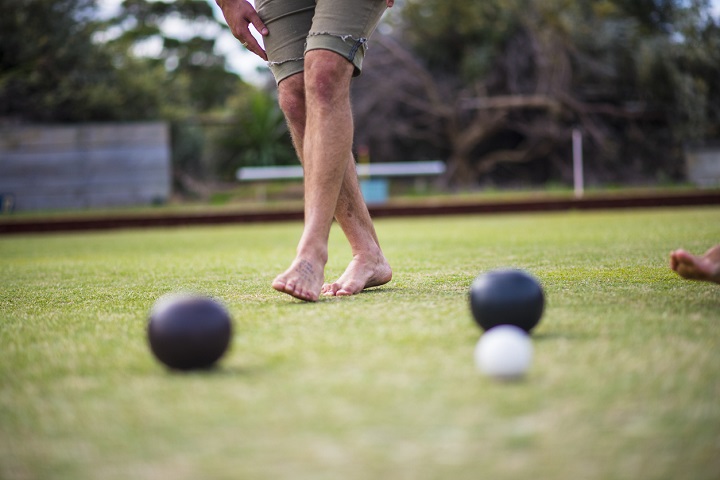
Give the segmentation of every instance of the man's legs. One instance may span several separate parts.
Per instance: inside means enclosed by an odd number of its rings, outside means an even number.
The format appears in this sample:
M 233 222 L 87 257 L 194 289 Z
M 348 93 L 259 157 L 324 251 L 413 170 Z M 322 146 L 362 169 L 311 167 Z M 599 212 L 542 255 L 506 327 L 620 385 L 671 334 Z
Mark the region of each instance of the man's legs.
M 383 254 L 369 213 L 361 193 L 356 170 L 354 158 L 350 154 L 348 165 L 343 182 L 343 186 L 335 211 L 335 217 L 348 240 L 350 244 L 353 258 L 345 271 L 336 282 L 323 285 L 322 294 L 342 296 L 358 293 L 366 288 L 385 284 L 392 279 L 392 271 L 389 264 Z
M 681 276 L 688 279 L 707 281 L 718 283 L 720 284 L 720 245 L 716 245 L 708 250 L 703 256 L 695 256 L 684 250 L 680 249 L 672 252 L 670 258 L 670 267 Z
M 366 288 L 381 285 L 391 281 L 392 271 L 382 252 L 371 218 L 361 193 L 352 152 L 347 152 L 347 165 L 334 215 L 350 243 L 353 258 L 343 275 L 336 282 L 326 284 L 321 288 L 324 295 L 351 295 L 359 292 Z M 279 95 L 280 105 L 286 116 L 295 147 L 302 162 L 306 117 L 304 75 L 296 74 L 279 83 Z
M 351 244 L 353 260 L 339 281 L 322 288 L 323 293 L 334 295 L 352 295 L 367 287 L 385 284 L 391 279 L 392 273 L 380 249 L 373 225 L 359 189 L 351 149 L 352 145 L 353 127 L 349 95 L 349 86 L 354 66 L 336 53 L 324 50 L 313 50 L 306 54 L 304 76 L 295 75 L 280 82 L 280 102 L 288 120 L 295 145 L 304 166 L 305 178 L 305 226 L 297 251 L 297 255 L 290 268 L 276 278 L 272 287 L 301 299 L 315 301 L 321 292 L 327 258 L 327 245 L 332 219 L 336 217 Z

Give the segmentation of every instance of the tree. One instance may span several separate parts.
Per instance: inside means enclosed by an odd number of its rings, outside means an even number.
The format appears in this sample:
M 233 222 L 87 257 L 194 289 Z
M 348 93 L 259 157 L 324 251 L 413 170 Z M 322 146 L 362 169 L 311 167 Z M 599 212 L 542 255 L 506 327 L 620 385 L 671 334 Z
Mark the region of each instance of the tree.
M 428 59 L 405 49 L 393 38 L 381 36 L 375 40 L 383 50 L 383 55 L 374 49 L 368 63 L 366 80 L 375 94 L 364 91 L 354 96 L 363 99 L 356 110 L 361 113 L 383 109 L 380 118 L 393 118 L 392 130 L 397 136 L 411 137 L 432 147 L 426 151 L 440 152 L 447 158 L 449 183 L 473 184 L 479 176 L 493 169 L 499 163 L 522 163 L 549 156 L 563 139 L 567 127 L 561 123 L 547 122 L 548 117 L 561 119 L 566 112 L 557 94 L 567 83 L 567 58 L 549 54 L 558 39 L 552 35 L 541 36 L 522 29 L 520 16 L 513 20 L 499 16 L 479 22 L 487 5 L 462 3 L 436 3 L 441 11 L 450 10 L 425 28 L 419 28 L 409 35 L 411 45 L 415 42 L 414 37 L 437 36 L 430 51 L 422 50 Z M 482 38 L 493 38 L 488 44 L 473 48 L 471 41 L 459 43 L 456 48 L 450 48 L 467 27 L 468 35 L 477 43 Z M 443 28 L 442 22 L 447 20 L 448 26 L 456 16 L 465 19 L 456 29 Z M 503 23 L 508 31 L 491 32 L 498 22 Z M 369 107 L 367 101 L 385 95 L 391 101 L 376 101 Z M 449 59 L 441 59 L 441 50 L 456 52 Z M 499 45 L 494 44 L 504 36 L 505 40 Z M 361 120 L 358 125 L 368 125 Z
M 295 165 L 298 160 L 293 148 L 283 114 L 274 98 L 262 90 L 254 90 L 242 95 L 237 96 L 232 99 L 229 106 L 233 113 L 232 117 L 223 123 L 224 128 L 220 129 L 213 139 L 214 148 L 212 153 L 219 173 L 226 179 L 233 178 L 237 168 L 243 166 Z
M 142 79 L 129 70 L 121 71 L 115 68 L 110 54 L 92 40 L 98 24 L 94 21 L 95 2 L 90 0 L 28 0 L 21 2 L 0 0 L 0 116 L 17 118 L 23 120 L 58 121 L 115 120 L 153 117 L 159 110 L 157 88 L 153 81 Z M 156 72 L 152 72 L 144 78 L 155 76 Z
M 225 58 L 214 50 L 217 34 L 226 27 L 215 19 L 209 3 L 202 1 L 179 0 L 172 2 L 154 2 L 142 0 L 127 0 L 122 3 L 119 15 L 104 22 L 99 21 L 95 0 L 30 0 L 19 2 L 0 0 L 0 116 L 39 121 L 68 121 L 170 119 L 200 114 L 224 106 L 225 102 L 243 86 L 237 75 L 227 70 Z M 161 25 L 169 19 L 183 19 L 190 35 L 186 38 L 177 38 L 165 33 Z M 156 40 L 162 45 L 157 57 L 137 55 L 139 45 Z
M 567 164 L 571 129 L 581 127 L 589 141 L 590 173 L 601 179 L 617 181 L 622 175 L 649 175 L 659 170 L 678 175 L 679 145 L 693 136 L 706 137 L 717 131 L 718 75 L 717 24 L 707 14 L 707 2 L 643 1 L 644 8 L 636 8 L 637 2 L 552 0 L 546 1 L 491 0 L 486 2 L 427 0 L 407 0 L 395 25 L 393 37 L 376 36 L 365 73 L 355 85 L 358 136 L 381 152 L 396 149 L 401 137 L 415 139 L 410 149 L 415 155 L 442 154 L 448 159 L 449 182 L 473 183 L 491 173 L 498 175 L 500 165 L 524 164 L 523 171 L 537 174 L 546 180 L 552 175 L 571 176 Z
M 220 32 L 227 29 L 226 24 L 217 22 L 209 2 L 189 0 L 166 1 L 124 0 L 118 15 L 110 19 L 105 26 L 109 39 L 105 46 L 116 54 L 116 63 L 125 67 L 129 62 L 143 62 L 149 70 L 159 69 L 166 73 L 162 81 L 162 116 L 173 121 L 173 160 L 178 186 L 184 190 L 203 190 L 196 181 L 232 180 L 238 166 L 254 161 L 256 165 L 286 162 L 288 140 L 281 137 L 285 132 L 285 126 L 278 108 L 273 106 L 269 95 L 246 84 L 235 74 L 227 70 L 225 57 L 216 52 L 215 45 Z M 152 54 L 139 58 L 134 52 L 153 42 L 160 47 Z M 182 34 L 170 32 L 163 26 L 169 21 L 180 22 L 184 25 Z
M 115 52 L 116 63 L 123 65 L 131 59 L 137 59 L 135 52 L 140 45 L 155 41 L 160 44 L 160 49 L 155 56 L 146 56 L 141 59 L 151 68 L 163 68 L 166 73 L 164 88 L 169 89 L 177 96 L 166 102 L 166 106 L 177 105 L 183 107 L 164 111 L 168 115 L 186 115 L 224 107 L 225 103 L 242 85 L 237 75 L 227 70 L 225 57 L 215 51 L 215 44 L 220 32 L 227 29 L 226 25 L 217 21 L 209 2 L 193 0 L 159 1 L 137 0 L 124 0 L 118 15 L 110 19 L 104 26 L 107 32 L 122 32 L 106 42 L 107 46 Z M 169 20 L 181 21 L 184 26 L 183 36 L 179 37 L 166 32 L 163 26 Z

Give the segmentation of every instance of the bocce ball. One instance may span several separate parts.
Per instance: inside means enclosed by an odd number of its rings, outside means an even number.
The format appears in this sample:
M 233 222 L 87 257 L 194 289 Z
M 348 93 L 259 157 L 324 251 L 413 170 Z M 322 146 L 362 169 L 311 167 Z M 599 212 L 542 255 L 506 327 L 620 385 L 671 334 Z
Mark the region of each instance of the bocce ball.
M 224 354 L 228 348 L 232 334 L 232 324 L 230 315 L 224 306 L 214 299 L 200 295 L 182 294 L 161 297 L 151 309 L 147 332 L 151 351 L 159 361 L 171 368 L 180 370 L 205 369 L 214 365 Z
M 474 350 L 474 357 L 477 368 L 483 373 L 491 377 L 501 380 L 516 380 L 525 375 L 531 363 L 533 351 L 532 345 L 529 335 L 521 328 L 511 325 L 500 325 L 487 330 L 481 337 Z
M 521 328 L 529 333 L 539 323 L 544 307 L 544 296 L 542 288 L 537 280 L 526 272 L 516 269 L 503 269 L 491 271 L 480 275 L 473 281 L 470 290 L 471 311 L 476 322 L 483 330 L 487 330 L 498 325 L 513 325 Z

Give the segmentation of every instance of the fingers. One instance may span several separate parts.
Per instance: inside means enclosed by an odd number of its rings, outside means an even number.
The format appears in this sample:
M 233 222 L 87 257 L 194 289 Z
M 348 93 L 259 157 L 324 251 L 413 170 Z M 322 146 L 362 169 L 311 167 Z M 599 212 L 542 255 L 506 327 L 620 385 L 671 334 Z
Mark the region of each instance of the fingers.
M 251 25 L 263 36 L 268 35 L 269 31 L 260 18 L 252 5 L 244 0 L 236 2 L 220 2 L 223 14 L 230 29 L 233 34 L 247 49 L 261 58 L 267 61 L 267 55 L 262 47 L 252 34 L 249 27 Z
M 252 25 L 263 37 L 269 33 L 267 28 L 262 21 L 253 7 L 246 1 L 241 2 L 242 26 L 240 30 L 236 36 L 247 49 L 261 58 L 266 61 L 268 60 L 266 53 L 259 43 L 252 34 L 249 29 L 249 25 Z
M 268 60 L 266 52 L 264 50 L 257 41 L 250 33 L 248 29 L 247 36 L 243 37 L 248 39 L 243 41 L 243 38 L 237 37 L 241 41 L 243 46 L 248 50 L 257 55 L 261 58 L 266 61 Z
M 249 21 L 261 35 L 265 36 L 269 33 L 268 30 L 254 9 L 249 12 L 249 16 L 247 18 Z

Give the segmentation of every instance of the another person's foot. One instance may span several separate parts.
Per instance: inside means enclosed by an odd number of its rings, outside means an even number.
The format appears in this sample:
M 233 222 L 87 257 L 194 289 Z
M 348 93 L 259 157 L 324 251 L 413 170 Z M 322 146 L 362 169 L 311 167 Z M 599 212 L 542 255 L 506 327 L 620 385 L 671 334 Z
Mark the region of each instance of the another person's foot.
M 720 245 L 716 245 L 710 249 L 702 256 L 695 256 L 684 250 L 680 249 L 671 252 L 670 259 L 670 267 L 682 277 L 688 279 L 714 282 L 720 284 Z
M 354 256 L 352 260 L 345 271 L 336 282 L 323 285 L 322 290 L 322 294 L 328 296 L 347 296 L 356 294 L 367 288 L 383 285 L 389 282 L 392 278 L 392 271 L 390 265 L 382 254 L 377 257 L 370 257 L 360 254 Z
M 317 301 L 324 281 L 324 262 L 312 262 L 306 259 L 298 257 L 293 262 L 289 268 L 284 272 L 276 277 L 272 283 L 272 287 L 279 291 L 290 295 L 301 300 L 310 301 Z

